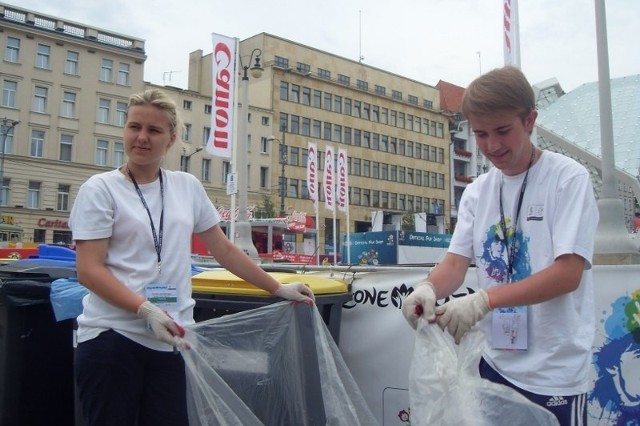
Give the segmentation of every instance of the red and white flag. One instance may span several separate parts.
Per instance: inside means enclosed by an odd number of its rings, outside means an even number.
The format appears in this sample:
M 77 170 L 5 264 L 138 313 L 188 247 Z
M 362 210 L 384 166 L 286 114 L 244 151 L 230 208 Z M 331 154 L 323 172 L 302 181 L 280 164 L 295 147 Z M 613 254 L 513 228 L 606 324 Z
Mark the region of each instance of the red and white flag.
M 212 33 L 213 44 L 212 63 L 212 106 L 211 133 L 206 145 L 207 152 L 217 156 L 230 159 L 232 157 L 234 114 L 236 103 L 235 97 L 237 52 L 238 39 Z
M 325 155 L 324 169 L 323 182 L 322 182 L 325 199 L 325 208 L 331 211 L 335 211 L 335 185 L 334 181 L 335 177 L 334 170 L 334 154 L 333 147 L 327 145 Z
M 317 145 L 313 142 L 309 141 L 308 144 L 307 171 L 307 187 L 310 200 L 316 205 L 318 198 L 318 189 L 317 174 L 318 170 L 317 163 Z
M 337 197 L 337 206 L 339 211 L 345 212 L 348 210 L 349 202 L 348 168 L 348 162 L 347 151 L 341 148 L 338 150 L 337 173 L 337 189 L 336 193 Z

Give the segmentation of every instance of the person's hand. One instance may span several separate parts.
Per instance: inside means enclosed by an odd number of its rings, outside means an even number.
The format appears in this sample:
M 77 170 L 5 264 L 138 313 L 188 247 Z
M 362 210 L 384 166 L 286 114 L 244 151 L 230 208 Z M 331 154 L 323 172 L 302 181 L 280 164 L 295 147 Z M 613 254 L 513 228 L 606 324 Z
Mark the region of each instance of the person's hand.
M 175 337 L 184 337 L 185 329 L 175 322 L 167 313 L 157 306 L 148 301 L 146 301 L 139 306 L 137 313 L 138 317 L 145 319 L 150 326 L 156 338 L 170 345 L 175 346 L 182 340 Z
M 294 282 L 287 284 L 280 284 L 279 288 L 272 295 L 283 298 L 289 300 L 302 302 L 310 304 L 314 304 L 315 298 L 312 290 L 304 284 L 300 282 Z
M 416 286 L 411 294 L 403 301 L 402 308 L 402 312 L 405 318 L 412 328 L 416 329 L 419 317 L 422 316 L 429 322 L 435 322 L 435 311 L 436 297 L 434 288 L 432 283 L 428 281 L 423 281 Z
M 447 329 L 449 333 L 453 336 L 456 344 L 459 344 L 463 336 L 480 320 L 492 309 L 490 305 L 488 294 L 483 289 L 479 289 L 475 293 L 453 299 L 443 305 L 436 308 L 435 312 L 438 324 L 442 330 Z

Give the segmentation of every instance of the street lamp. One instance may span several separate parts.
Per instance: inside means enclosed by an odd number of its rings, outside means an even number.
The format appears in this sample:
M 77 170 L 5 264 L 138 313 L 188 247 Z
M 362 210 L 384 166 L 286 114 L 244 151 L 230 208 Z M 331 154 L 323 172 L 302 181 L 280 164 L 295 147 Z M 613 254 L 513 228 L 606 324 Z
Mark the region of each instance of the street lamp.
M 240 63 L 242 70 L 242 100 L 240 118 L 239 134 L 237 140 L 236 152 L 237 164 L 237 181 L 239 192 L 238 219 L 235 225 L 235 234 L 234 238 L 235 244 L 255 261 L 259 263 L 259 258 L 257 250 L 253 244 L 251 226 L 248 220 L 247 212 L 248 204 L 248 149 L 247 145 L 248 139 L 248 93 L 249 81 L 248 72 L 250 69 L 252 78 L 260 78 L 264 69 L 260 66 L 261 49 L 256 48 L 252 50 L 248 61 L 249 65 L 244 65 L 240 56 Z M 249 70 L 249 66 L 254 59 L 255 54 L 255 63 Z
M 8 136 L 19 123 L 19 120 L 12 120 L 5 117 L 2 120 L 1 132 L 2 138 L 2 151 L 0 157 L 0 208 L 5 205 L 6 201 L 4 198 L 5 193 L 4 188 L 4 165 L 6 146 L 6 140 Z M 0 212 L 0 222 L 3 222 L 1 214 L 1 209 Z
M 188 154 L 186 154 L 186 148 L 183 147 L 183 153 L 180 160 L 181 164 L 180 165 L 181 171 L 186 172 L 188 172 L 190 160 L 191 156 L 203 150 L 203 146 L 199 146 L 192 152 Z
M 279 182 L 280 210 L 280 216 L 285 218 L 286 214 L 285 205 L 286 183 L 285 168 L 288 160 L 287 156 L 286 133 L 286 126 L 282 126 L 281 130 L 282 132 L 282 140 L 279 140 L 273 136 L 272 136 L 266 140 L 271 141 L 275 141 L 279 143 L 279 161 L 281 165 L 281 172 Z

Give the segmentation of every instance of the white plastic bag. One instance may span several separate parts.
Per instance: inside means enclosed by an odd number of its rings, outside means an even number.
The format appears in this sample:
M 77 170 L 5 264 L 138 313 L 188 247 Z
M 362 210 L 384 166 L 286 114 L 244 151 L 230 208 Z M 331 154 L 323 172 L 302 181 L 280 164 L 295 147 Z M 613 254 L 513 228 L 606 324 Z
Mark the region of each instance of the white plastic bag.
M 281 302 L 270 305 L 189 325 L 184 339 L 191 345 L 191 350 L 181 350 L 187 369 L 189 416 L 191 426 L 229 426 L 336 425 L 371 426 L 377 423 L 362 396 L 317 308 L 302 303 Z
M 481 331 L 473 329 L 465 335 L 459 346 L 455 345 L 451 335 L 437 326 L 420 319 L 414 349 L 409 378 L 411 414 L 411 426 L 555 426 L 559 424 L 556 417 L 549 411 L 531 402 L 525 397 L 509 387 L 480 378 L 478 367 L 481 355 L 486 341 Z

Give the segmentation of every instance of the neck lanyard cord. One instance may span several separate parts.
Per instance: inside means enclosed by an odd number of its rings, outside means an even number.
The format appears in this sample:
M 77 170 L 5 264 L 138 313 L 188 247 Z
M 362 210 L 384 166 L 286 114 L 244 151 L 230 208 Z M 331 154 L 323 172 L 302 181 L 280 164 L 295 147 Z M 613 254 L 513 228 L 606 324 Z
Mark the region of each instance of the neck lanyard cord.
M 164 196 L 163 177 L 162 170 L 159 171 L 159 176 L 161 196 L 161 211 L 159 229 L 158 233 L 157 233 L 151 213 L 143 194 L 136 180 L 127 165 L 127 172 L 134 185 L 137 193 L 149 217 L 151 229 L 154 241 L 154 244 L 157 255 L 158 268 L 160 268 L 161 262 L 161 257 L 163 233 L 164 200 Z
M 500 190 L 500 202 L 499 206 L 500 210 L 500 225 L 503 235 L 503 240 L 506 248 L 508 260 L 507 282 L 511 282 L 511 277 L 513 270 L 515 251 L 515 236 L 517 229 L 518 222 L 524 194 L 526 188 L 529 171 L 535 159 L 535 147 L 532 146 L 532 152 L 529 164 L 526 171 L 520 190 L 513 228 L 512 242 L 511 247 L 509 243 L 508 232 L 505 218 L 502 197 L 502 177 L 501 175 Z

